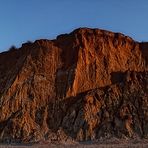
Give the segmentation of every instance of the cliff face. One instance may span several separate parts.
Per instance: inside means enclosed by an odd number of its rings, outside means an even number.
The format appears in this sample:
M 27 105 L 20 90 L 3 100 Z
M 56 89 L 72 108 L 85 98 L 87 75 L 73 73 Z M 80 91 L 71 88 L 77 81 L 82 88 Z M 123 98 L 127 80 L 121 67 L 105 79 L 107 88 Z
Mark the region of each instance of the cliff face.
M 18 142 L 33 142 L 43 140 L 65 140 L 69 138 L 80 140 L 98 139 L 101 137 L 108 137 L 113 136 L 120 137 L 148 137 L 148 62 L 148 43 L 139 43 L 122 34 L 96 29 L 81 28 L 76 30 L 71 33 L 58 36 L 56 40 L 38 40 L 33 43 L 24 43 L 20 49 L 6 52 L 0 54 L 0 138 L 1 142 L 13 141 Z

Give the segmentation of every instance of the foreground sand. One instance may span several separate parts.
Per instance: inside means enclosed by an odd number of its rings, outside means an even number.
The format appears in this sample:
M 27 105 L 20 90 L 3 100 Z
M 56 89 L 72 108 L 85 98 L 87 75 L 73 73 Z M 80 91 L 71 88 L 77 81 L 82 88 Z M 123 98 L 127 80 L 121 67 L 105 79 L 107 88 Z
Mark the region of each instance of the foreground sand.
M 86 144 L 70 145 L 55 145 L 52 144 L 48 145 L 41 145 L 25 146 L 7 146 L 9 145 L 5 146 L 7 145 L 3 146 L 0 146 L 0 148 L 28 148 L 26 147 L 35 148 L 57 148 L 55 147 L 62 148 L 70 148 L 68 147 L 73 148 L 148 148 L 148 144 L 93 144 L 89 145 L 88 143 L 88 145 Z
M 26 147 L 35 148 L 57 148 L 55 147 L 62 148 L 70 148 L 68 147 L 73 148 L 148 148 L 148 139 L 142 140 L 128 140 L 111 139 L 109 140 L 104 140 L 97 142 L 90 142 L 92 141 L 77 143 L 79 142 L 71 142 L 50 144 L 46 142 L 42 142 L 38 144 L 30 145 L 14 145 L 16 144 L 8 145 L 0 145 L 0 148 L 28 148 Z

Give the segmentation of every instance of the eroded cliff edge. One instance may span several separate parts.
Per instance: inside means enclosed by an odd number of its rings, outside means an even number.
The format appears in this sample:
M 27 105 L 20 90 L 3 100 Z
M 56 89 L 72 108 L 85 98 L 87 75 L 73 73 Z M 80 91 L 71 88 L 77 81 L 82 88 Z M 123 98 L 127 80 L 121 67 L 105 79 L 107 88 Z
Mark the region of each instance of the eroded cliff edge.
M 6 52 L 0 54 L 0 138 L 1 142 L 34 142 L 42 140 L 55 140 L 59 141 L 71 138 L 80 141 L 98 139 L 101 137 L 110 137 L 114 136 L 119 138 L 126 137 L 135 137 L 148 138 L 148 53 L 148 43 L 140 43 L 122 34 L 97 29 L 81 28 L 75 30 L 69 34 L 60 35 L 54 40 L 38 40 L 33 43 L 24 43 L 20 49 Z

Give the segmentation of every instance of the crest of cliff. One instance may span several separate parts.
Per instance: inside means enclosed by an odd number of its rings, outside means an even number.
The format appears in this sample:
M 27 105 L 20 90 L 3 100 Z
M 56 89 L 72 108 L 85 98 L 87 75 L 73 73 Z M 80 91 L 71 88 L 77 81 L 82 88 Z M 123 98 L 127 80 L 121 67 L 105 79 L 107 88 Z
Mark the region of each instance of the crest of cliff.
M 114 136 L 120 138 L 128 137 L 133 138 L 137 137 L 144 138 L 148 138 L 148 42 L 139 43 L 135 41 L 131 38 L 122 34 L 97 29 L 79 28 L 68 34 L 59 35 L 56 40 L 38 40 L 33 43 L 24 43 L 20 49 L 0 53 L 0 142 L 37 142 L 42 140 L 53 141 L 58 141 L 71 139 L 80 141 L 100 139 L 102 137 L 108 138 Z

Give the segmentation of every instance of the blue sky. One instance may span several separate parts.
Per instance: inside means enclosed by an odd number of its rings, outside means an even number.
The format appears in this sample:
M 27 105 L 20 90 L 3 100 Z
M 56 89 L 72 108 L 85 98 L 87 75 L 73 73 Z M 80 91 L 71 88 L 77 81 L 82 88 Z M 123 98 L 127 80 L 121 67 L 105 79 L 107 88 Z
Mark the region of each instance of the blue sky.
M 0 52 L 8 49 L 10 46 L 15 45 L 16 47 L 20 47 L 22 43 L 23 43 L 29 40 L 33 41 L 37 39 L 44 38 L 53 39 L 58 35 L 62 33 L 69 33 L 74 29 L 80 27 L 86 27 L 99 28 L 116 32 L 121 32 L 132 37 L 134 39 L 140 41 L 148 41 L 148 0 L 0 0 Z

